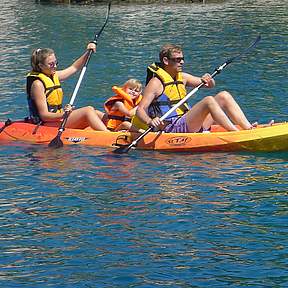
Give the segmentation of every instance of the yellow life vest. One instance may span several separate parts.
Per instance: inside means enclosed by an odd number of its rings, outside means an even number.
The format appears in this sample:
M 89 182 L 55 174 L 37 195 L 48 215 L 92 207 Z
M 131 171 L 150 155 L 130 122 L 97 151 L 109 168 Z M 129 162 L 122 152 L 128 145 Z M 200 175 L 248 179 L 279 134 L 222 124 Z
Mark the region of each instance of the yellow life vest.
M 31 100 L 31 87 L 34 80 L 39 79 L 43 84 L 45 88 L 45 93 L 48 109 L 48 111 L 52 112 L 57 113 L 63 112 L 62 105 L 63 97 L 63 93 L 59 79 L 57 73 L 53 74 L 53 78 L 51 78 L 43 73 L 33 71 L 27 74 L 27 96 L 30 114 L 30 116 L 35 117 L 39 117 L 40 118 L 35 104 L 33 100 L 32 98 Z
M 115 130 L 122 122 L 127 121 L 131 122 L 131 118 L 119 111 L 117 110 L 112 110 L 112 108 L 116 101 L 121 101 L 128 110 L 130 110 L 136 107 L 139 103 L 142 98 L 142 95 L 138 95 L 140 96 L 133 100 L 132 100 L 130 95 L 128 93 L 124 92 L 122 88 L 117 86 L 113 86 L 112 88 L 113 92 L 117 95 L 115 95 L 111 97 L 104 103 L 104 107 L 107 114 L 108 121 L 106 124 L 107 128 L 111 130 Z
M 160 117 L 163 115 L 182 99 L 187 95 L 185 86 L 183 82 L 183 77 L 182 72 L 177 73 L 176 78 L 177 79 L 173 79 L 169 73 L 168 73 L 162 68 L 155 63 L 152 64 L 147 67 L 148 74 L 150 72 L 154 76 L 158 77 L 162 83 L 164 88 L 163 93 L 153 100 L 148 110 L 149 115 L 152 119 L 157 116 Z M 189 109 L 188 103 L 186 103 L 177 108 L 168 118 L 178 117 L 184 115 Z

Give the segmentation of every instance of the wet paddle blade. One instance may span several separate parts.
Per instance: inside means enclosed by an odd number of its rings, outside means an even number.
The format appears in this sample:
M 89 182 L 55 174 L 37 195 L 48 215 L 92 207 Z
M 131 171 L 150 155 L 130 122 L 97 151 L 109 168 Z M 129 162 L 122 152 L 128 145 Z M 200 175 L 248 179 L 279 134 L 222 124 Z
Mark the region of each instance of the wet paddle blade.
M 113 153 L 119 154 L 123 154 L 128 153 L 131 148 L 132 148 L 131 144 L 129 145 L 124 145 L 119 147 L 114 150 L 113 149 Z
M 2 132 L 5 128 L 13 123 L 9 118 L 5 121 L 5 122 L 3 126 L 1 127 L 0 132 L 1 134 Z
M 49 148 L 59 148 L 63 147 L 63 143 L 58 134 L 52 141 L 51 139 L 51 141 L 48 145 Z

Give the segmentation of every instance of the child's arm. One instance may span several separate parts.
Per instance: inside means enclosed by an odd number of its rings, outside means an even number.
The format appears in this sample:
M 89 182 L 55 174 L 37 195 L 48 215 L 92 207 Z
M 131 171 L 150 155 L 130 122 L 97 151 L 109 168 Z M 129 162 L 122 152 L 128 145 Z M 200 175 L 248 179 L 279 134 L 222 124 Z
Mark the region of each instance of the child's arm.
M 121 112 L 130 118 L 135 115 L 137 107 L 131 108 L 133 109 L 128 110 L 121 101 L 116 101 L 113 106 L 112 109 L 112 110 L 116 111 L 117 110 Z

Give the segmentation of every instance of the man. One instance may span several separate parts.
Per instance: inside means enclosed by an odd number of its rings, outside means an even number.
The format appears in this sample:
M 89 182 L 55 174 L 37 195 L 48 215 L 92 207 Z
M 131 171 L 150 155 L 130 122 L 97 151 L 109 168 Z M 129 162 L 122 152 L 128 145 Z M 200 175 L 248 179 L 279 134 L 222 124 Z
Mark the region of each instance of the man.
M 216 123 L 222 126 L 229 131 L 238 131 L 237 124 L 243 129 L 251 129 L 252 126 L 245 116 L 243 112 L 230 93 L 223 91 L 214 96 L 208 96 L 197 103 L 190 109 L 187 104 L 181 106 L 164 121 L 159 120 L 161 116 L 173 107 L 173 105 L 186 96 L 186 86 L 195 87 L 204 82 L 206 88 L 211 88 L 215 86 L 215 82 L 209 74 L 205 74 L 200 78 L 184 72 L 182 72 L 184 61 L 184 57 L 181 47 L 176 45 L 166 44 L 161 49 L 159 55 L 160 63 L 151 65 L 147 68 L 153 75 L 151 79 L 147 78 L 148 82 L 143 94 L 143 98 L 139 104 L 137 111 L 137 116 L 141 121 L 150 126 L 169 132 L 183 133 L 188 132 L 202 132 L 210 129 L 212 124 Z

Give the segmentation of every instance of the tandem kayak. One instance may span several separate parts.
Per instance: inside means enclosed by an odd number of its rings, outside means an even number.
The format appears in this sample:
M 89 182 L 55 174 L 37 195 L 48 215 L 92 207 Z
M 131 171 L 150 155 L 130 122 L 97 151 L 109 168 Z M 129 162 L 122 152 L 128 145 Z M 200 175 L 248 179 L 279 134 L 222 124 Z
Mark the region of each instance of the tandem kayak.
M 264 125 L 258 125 L 255 129 L 228 132 L 218 125 L 214 125 L 209 133 L 173 133 L 151 132 L 138 142 L 136 149 L 140 149 L 166 151 L 184 151 L 199 152 L 222 151 L 260 151 L 264 152 L 273 151 L 288 151 L 288 123 L 284 122 L 282 123 L 276 123 L 270 126 Z M 88 145 L 98 147 L 116 147 L 129 144 L 140 135 L 139 133 L 123 132 L 113 132 L 95 131 L 89 128 L 83 130 L 66 128 L 61 137 L 64 145 Z M 58 127 L 37 126 L 33 124 L 22 121 L 16 121 L 8 124 L 0 121 L 0 141 L 3 142 L 17 141 L 48 145 L 53 138 L 57 135 Z

